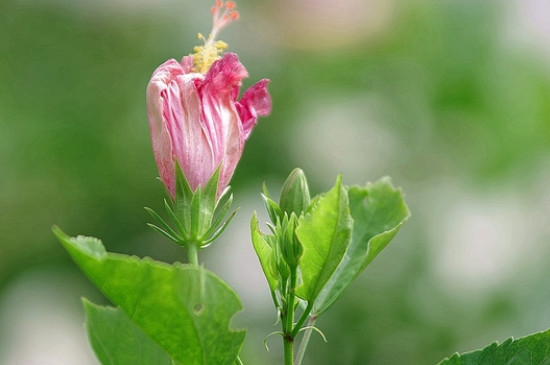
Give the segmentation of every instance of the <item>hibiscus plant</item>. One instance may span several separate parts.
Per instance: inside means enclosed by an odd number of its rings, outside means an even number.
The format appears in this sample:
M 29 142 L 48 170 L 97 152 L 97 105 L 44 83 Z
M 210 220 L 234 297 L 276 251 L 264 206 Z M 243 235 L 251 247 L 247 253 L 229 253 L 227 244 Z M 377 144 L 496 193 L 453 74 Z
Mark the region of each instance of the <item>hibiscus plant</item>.
M 160 177 L 166 189 L 165 211 L 162 215 L 146 207 L 154 221 L 150 228 L 185 248 L 189 262 L 170 264 L 150 259 L 107 252 L 99 239 L 84 236 L 70 237 L 54 226 L 55 234 L 78 266 L 111 302 L 114 306 L 101 306 L 84 299 L 89 340 L 101 364 L 123 365 L 154 364 L 217 365 L 242 364 L 240 353 L 246 330 L 231 327 L 232 318 L 243 309 L 238 294 L 217 275 L 200 263 L 199 253 L 221 235 L 234 215 L 229 183 L 258 118 L 270 114 L 272 103 L 267 88 L 269 81 L 263 78 L 238 98 L 241 80 L 249 75 L 235 53 L 223 53 L 228 45 L 217 39 L 220 30 L 240 16 L 233 1 L 216 1 L 212 9 L 213 27 L 208 37 L 198 36 L 204 43 L 179 62 L 173 59 L 166 61 L 154 71 L 146 90 L 148 115 L 154 155 Z M 250 225 L 252 246 L 258 256 L 281 328 L 270 335 L 281 335 L 285 365 L 302 364 L 313 331 L 326 338 L 316 322 L 337 300 L 353 280 L 368 266 L 393 238 L 410 215 L 402 193 L 386 178 L 361 186 L 346 186 L 338 175 L 333 187 L 325 193 L 311 197 L 304 171 L 295 168 L 282 187 L 279 202 L 274 201 L 264 185 L 262 197 L 270 220 L 263 229 L 254 212 Z M 550 362 L 550 331 L 515 341 L 511 340 L 465 355 L 453 355 L 441 364 L 540 364 Z

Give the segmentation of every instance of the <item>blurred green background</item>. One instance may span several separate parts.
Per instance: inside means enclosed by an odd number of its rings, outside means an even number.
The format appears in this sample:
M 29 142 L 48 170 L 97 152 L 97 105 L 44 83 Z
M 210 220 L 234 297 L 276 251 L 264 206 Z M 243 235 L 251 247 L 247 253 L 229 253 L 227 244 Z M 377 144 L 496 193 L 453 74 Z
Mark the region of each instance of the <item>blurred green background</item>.
M 266 284 L 250 244 L 248 224 L 253 209 L 265 217 L 259 193 L 264 180 L 272 192 L 278 192 L 287 174 L 296 166 L 303 168 L 315 193 L 327 190 L 341 171 L 346 184 L 362 184 L 388 174 L 404 191 L 413 215 L 394 241 L 317 323 L 328 337 L 328 345 L 314 334 L 306 364 L 432 364 L 456 351 L 468 351 L 511 336 L 518 337 L 550 327 L 550 220 L 550 5 L 546 0 L 464 1 L 452 0 L 292 0 L 264 1 L 240 0 L 241 20 L 221 34 L 250 72 L 245 87 L 264 77 L 272 79 L 273 115 L 261 120 L 250 139 L 232 182 L 239 214 L 225 235 L 202 255 L 205 265 L 226 279 L 239 292 L 246 309 L 234 322 L 249 329 L 242 358 L 249 364 L 281 364 L 280 338 L 269 339 L 270 353 L 263 348 L 263 336 L 278 329 Z M 51 225 L 60 225 L 67 233 L 99 236 L 110 251 L 146 255 L 170 262 L 183 259 L 185 253 L 144 225 L 150 220 L 143 206 L 162 211 L 163 194 L 152 155 L 145 104 L 145 88 L 152 71 L 168 58 L 180 58 L 192 51 L 198 33 L 210 30 L 209 0 L 2 0 L 0 7 L 0 364 L 97 364 L 87 342 L 80 296 L 105 304 L 51 234 Z

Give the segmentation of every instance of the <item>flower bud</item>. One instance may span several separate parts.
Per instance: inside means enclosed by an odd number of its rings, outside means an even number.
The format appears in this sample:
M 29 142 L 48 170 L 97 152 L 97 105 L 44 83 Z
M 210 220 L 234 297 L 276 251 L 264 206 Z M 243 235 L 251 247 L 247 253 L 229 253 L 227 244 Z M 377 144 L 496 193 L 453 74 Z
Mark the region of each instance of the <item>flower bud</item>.
M 309 190 L 306 178 L 304 173 L 301 169 L 297 168 L 291 172 L 282 189 L 280 201 L 281 212 L 289 214 L 294 213 L 299 216 L 307 210 L 311 202 Z
M 156 69 L 147 87 L 147 107 L 154 154 L 160 176 L 170 194 L 174 198 L 176 181 L 175 168 L 177 160 L 193 192 L 199 186 L 204 187 L 219 167 L 220 170 L 217 192 L 218 197 L 227 186 L 241 157 L 245 141 L 250 135 L 258 117 L 268 115 L 271 110 L 271 99 L 267 89 L 268 79 L 263 79 L 244 92 L 241 99 L 237 100 L 242 79 L 249 75 L 234 53 L 221 54 L 228 45 L 224 42 L 215 39 L 219 31 L 239 16 L 233 1 L 217 1 L 212 9 L 213 27 L 208 39 L 199 34 L 199 39 L 204 40 L 204 45 L 195 47 L 195 53 L 184 57 L 180 62 L 170 59 Z
M 221 165 L 218 193 L 224 190 L 231 178 L 242 154 L 245 142 L 257 121 L 257 117 L 269 114 L 271 107 L 271 101 L 266 89 L 268 81 L 262 80 L 245 92 L 241 101 L 236 100 L 241 81 L 248 74 L 235 54 L 228 53 L 221 59 L 215 62 L 206 75 L 191 72 L 191 60 L 188 55 L 179 63 L 172 59 L 160 66 L 154 73 L 147 89 L 147 103 L 154 154 L 162 180 L 173 197 L 175 189 L 175 161 L 178 161 L 193 192 L 199 185 L 203 187 L 217 169 Z

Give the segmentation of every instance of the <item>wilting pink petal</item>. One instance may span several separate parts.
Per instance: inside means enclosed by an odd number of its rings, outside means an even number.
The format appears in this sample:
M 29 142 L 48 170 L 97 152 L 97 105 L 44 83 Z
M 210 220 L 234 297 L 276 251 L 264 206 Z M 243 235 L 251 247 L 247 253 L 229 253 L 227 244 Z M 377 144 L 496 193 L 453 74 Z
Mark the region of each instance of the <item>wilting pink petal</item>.
M 267 89 L 269 81 L 268 79 L 263 79 L 258 82 L 247 90 L 244 94 L 240 102 L 236 102 L 237 109 L 242 122 L 245 139 L 248 138 L 253 128 L 257 123 L 257 118 L 260 116 L 265 116 L 269 114 L 271 110 L 271 99 Z
M 269 80 L 262 80 L 245 92 L 241 101 L 236 101 L 242 79 L 248 76 L 246 69 L 239 61 L 236 54 L 228 53 L 219 60 L 213 63 L 209 71 L 204 75 L 192 72 L 193 60 L 188 56 L 183 58 L 181 64 L 172 59 L 159 66 L 153 75 L 147 89 L 147 106 L 154 154 L 161 178 L 173 197 L 175 190 L 175 163 L 177 159 L 192 189 L 205 185 L 217 168 L 221 166 L 218 194 L 227 186 L 241 157 L 245 142 L 257 121 L 257 117 L 268 115 L 271 109 L 271 100 L 266 88 Z

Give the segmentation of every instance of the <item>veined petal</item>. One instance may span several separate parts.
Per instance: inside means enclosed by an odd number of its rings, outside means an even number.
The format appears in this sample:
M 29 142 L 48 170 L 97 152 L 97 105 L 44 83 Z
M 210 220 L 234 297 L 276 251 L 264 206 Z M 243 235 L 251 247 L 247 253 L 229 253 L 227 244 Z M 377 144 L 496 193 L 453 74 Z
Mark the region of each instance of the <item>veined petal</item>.
M 208 89 L 208 92 L 214 95 L 218 95 L 227 93 L 231 93 L 234 101 L 236 96 L 235 91 L 238 93 L 238 88 L 240 88 L 242 79 L 248 77 L 248 73 L 242 64 L 240 63 L 237 55 L 233 53 L 226 53 L 221 59 L 214 62 L 212 66 L 205 76 L 205 80 L 199 88 L 203 88 Z
M 188 73 L 192 73 L 193 65 L 193 57 L 190 55 L 183 57 L 180 63 L 182 68 L 183 73 L 188 74 Z
M 240 87 L 241 79 L 247 75 L 246 70 L 239 62 L 237 56 L 233 54 L 227 54 L 220 60 L 215 62 L 206 76 L 204 81 L 198 88 L 201 98 L 202 111 L 201 120 L 205 132 L 210 143 L 214 158 L 218 162 L 214 168 L 221 163 L 219 186 L 219 193 L 227 186 L 241 157 L 244 146 L 244 134 L 234 101 L 234 92 Z
M 245 92 L 240 101 L 235 104 L 240 117 L 243 129 L 245 139 L 248 139 L 251 133 L 253 128 L 257 123 L 257 118 L 260 116 L 266 116 L 270 114 L 272 105 L 271 98 L 267 90 L 267 86 L 270 81 L 267 79 L 262 79 L 247 90 Z
M 147 87 L 146 95 L 147 97 L 147 107 L 154 155 L 161 178 L 165 185 L 172 195 L 174 194 L 175 182 L 174 165 L 173 158 L 171 137 L 163 118 L 163 99 L 161 95 L 173 78 L 181 73 L 181 67 L 175 60 L 170 59 L 156 69 Z
M 216 159 L 201 117 L 202 111 L 202 102 L 195 86 L 196 80 L 200 80 L 203 76 L 196 74 L 185 74 L 177 77 L 167 90 L 164 100 L 164 119 L 172 137 L 173 152 L 178 161 L 193 191 L 197 186 L 202 185 L 209 179 L 217 166 Z

